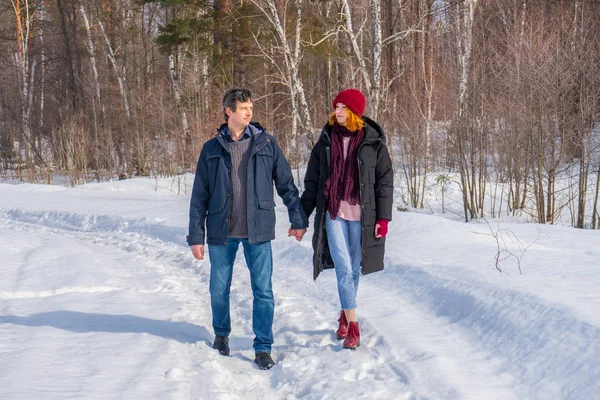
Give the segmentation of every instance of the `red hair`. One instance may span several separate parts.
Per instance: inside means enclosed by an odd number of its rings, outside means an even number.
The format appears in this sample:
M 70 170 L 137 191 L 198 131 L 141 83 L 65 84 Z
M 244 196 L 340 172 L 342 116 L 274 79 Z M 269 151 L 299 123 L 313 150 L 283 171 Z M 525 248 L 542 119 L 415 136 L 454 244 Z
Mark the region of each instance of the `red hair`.
M 351 132 L 359 131 L 361 129 L 366 125 L 364 121 L 356 114 L 347 107 L 345 109 L 347 118 L 346 123 L 342 125 L 344 126 Z M 336 123 L 339 123 L 335 115 L 335 111 L 329 114 L 329 125 L 332 126 Z

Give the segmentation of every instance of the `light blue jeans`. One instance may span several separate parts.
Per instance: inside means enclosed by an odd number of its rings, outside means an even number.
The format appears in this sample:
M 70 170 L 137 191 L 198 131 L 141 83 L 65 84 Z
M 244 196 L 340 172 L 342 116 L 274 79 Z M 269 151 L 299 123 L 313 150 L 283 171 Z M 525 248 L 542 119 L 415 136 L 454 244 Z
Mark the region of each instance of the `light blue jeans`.
M 327 211 L 326 218 L 326 228 L 329 248 L 332 259 L 334 263 L 337 280 L 338 291 L 342 310 L 356 309 L 356 298 L 359 282 L 361 270 L 362 253 L 361 238 L 361 221 L 348 221 L 338 217 L 334 220 L 330 219 L 330 215 Z
M 229 336 L 231 331 L 230 312 L 230 289 L 235 258 L 240 243 L 242 243 L 247 266 L 250 272 L 250 279 L 253 296 L 253 328 L 255 336 L 253 345 L 255 352 L 271 352 L 271 347 L 273 343 L 273 335 L 272 328 L 274 309 L 274 299 L 272 289 L 272 250 L 270 241 L 254 244 L 250 244 L 247 239 L 229 238 L 227 245 L 208 245 L 211 268 L 209 289 L 211 297 L 212 318 L 215 335 L 224 336 Z

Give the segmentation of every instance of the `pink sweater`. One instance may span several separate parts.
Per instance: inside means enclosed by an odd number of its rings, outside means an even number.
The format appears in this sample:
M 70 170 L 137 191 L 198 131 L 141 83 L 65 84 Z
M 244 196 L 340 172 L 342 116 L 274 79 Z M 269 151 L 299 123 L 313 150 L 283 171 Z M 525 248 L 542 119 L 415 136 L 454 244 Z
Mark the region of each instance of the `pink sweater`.
M 342 218 L 348 221 L 361 221 L 361 208 L 360 204 L 355 205 L 351 205 L 347 202 L 341 199 L 338 213 L 338 217 Z M 345 161 L 347 154 L 348 147 L 350 138 L 348 137 L 343 137 L 344 153 L 344 161 Z

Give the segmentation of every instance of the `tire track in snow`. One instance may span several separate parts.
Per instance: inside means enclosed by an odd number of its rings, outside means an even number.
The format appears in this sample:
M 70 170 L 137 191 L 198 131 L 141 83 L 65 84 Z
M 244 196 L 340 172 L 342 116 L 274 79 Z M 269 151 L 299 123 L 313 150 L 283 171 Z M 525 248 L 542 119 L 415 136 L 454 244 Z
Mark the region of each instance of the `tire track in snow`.
M 44 298 L 66 294 L 77 293 L 106 293 L 121 290 L 121 287 L 95 286 L 90 287 L 65 287 L 53 290 L 35 292 L 25 291 L 16 291 L 12 292 L 4 291 L 0 291 L 0 299 L 8 300 L 19 299 L 31 299 Z
M 361 340 L 369 339 L 373 351 L 379 360 L 395 373 L 399 380 L 407 384 L 424 399 L 472 399 L 457 389 L 456 380 L 445 376 L 432 365 L 424 365 L 426 360 L 440 354 L 452 361 L 447 349 L 440 347 L 435 349 L 436 353 L 429 346 L 435 344 L 422 341 L 406 343 L 406 335 L 411 332 L 421 332 L 422 324 L 413 322 L 428 318 L 426 310 L 414 311 L 413 306 L 394 291 L 383 290 L 368 283 L 375 274 L 361 280 L 359 290 L 357 315 L 361 325 Z M 336 311 L 329 316 L 330 320 L 335 312 L 340 313 L 337 309 L 339 303 L 335 278 L 333 270 L 322 273 L 318 280 L 313 283 L 312 276 L 312 247 L 308 242 L 303 249 L 290 252 L 286 245 L 274 245 L 274 251 L 279 259 L 284 259 L 292 265 L 308 265 L 305 269 L 297 268 L 290 270 L 295 276 L 289 280 L 304 282 L 302 290 L 325 303 L 329 303 Z M 472 364 L 475 356 L 470 353 L 462 356 Z M 405 326 L 407 330 L 391 328 L 397 324 L 390 322 L 391 319 L 396 319 L 398 327 Z M 401 313 L 401 307 L 413 309 L 412 313 Z M 423 371 L 427 371 L 424 378 L 419 377 Z M 431 331 L 435 332 L 436 326 L 430 326 Z M 508 400 L 515 397 L 502 397 Z M 424 343 L 428 347 L 423 348 Z
M 553 307 L 532 295 L 499 289 L 472 276 L 450 276 L 447 268 L 442 278 L 421 268 L 387 262 L 386 269 L 381 275 L 361 281 L 361 319 L 365 320 L 361 327 L 365 337 L 370 337 L 372 357 L 382 360 L 401 383 L 415 385 L 418 391 L 437 398 L 463 398 L 457 387 L 456 380 L 475 379 L 459 375 L 460 371 L 475 371 L 496 381 L 498 390 L 511 385 L 517 394 L 530 398 L 543 398 L 559 395 L 563 398 L 593 397 L 600 389 L 598 381 L 587 382 L 575 379 L 577 375 L 594 376 L 590 371 L 600 370 L 600 334 L 597 328 L 577 319 L 566 310 Z M 271 386 L 290 386 L 289 392 L 311 396 L 310 385 L 294 382 L 303 378 L 292 369 L 302 362 L 301 354 L 307 364 L 315 347 L 335 352 L 340 343 L 332 338 L 332 316 L 338 312 L 336 292 L 319 293 L 310 279 L 310 245 L 291 249 L 288 243 L 275 241 L 273 245 L 275 259 L 285 262 L 274 269 L 274 284 L 276 288 L 275 350 L 279 355 L 278 363 L 285 372 Z M 0 210 L 0 218 L 10 224 L 40 226 L 58 233 L 74 235 L 83 239 L 113 246 L 192 271 L 195 283 L 201 286 L 181 288 L 181 281 L 189 276 L 171 278 L 171 291 L 191 293 L 206 298 L 208 291 L 208 262 L 198 268 L 181 245 L 186 230 L 150 223 L 143 219 L 130 220 L 120 217 L 54 212 L 33 212 L 14 210 Z M 247 363 L 252 355 L 251 351 L 243 351 L 251 346 L 251 297 L 245 264 L 240 254 L 236 261 L 231 300 L 233 326 L 238 328 L 237 337 L 232 338 L 234 349 L 243 353 L 237 359 Z M 440 359 L 437 388 L 427 387 L 430 378 L 421 378 L 419 365 L 438 362 L 430 361 L 435 357 Z M 427 332 L 439 332 L 443 337 L 434 334 L 418 338 L 407 349 L 402 340 L 421 329 L 421 325 L 411 325 L 411 321 L 426 321 Z M 367 292 L 394 299 L 396 312 L 386 313 L 381 304 L 369 304 Z M 390 315 L 398 319 L 398 329 L 389 329 L 395 325 L 387 323 L 379 327 L 376 322 Z M 452 350 L 456 341 L 460 341 L 462 349 L 471 348 L 471 354 L 461 355 Z M 309 297 L 308 311 L 297 311 L 296 302 Z M 198 318 L 198 312 L 190 309 L 185 317 Z M 281 270 L 294 274 L 293 278 L 281 278 Z M 308 317 L 309 321 L 304 327 L 298 320 Z M 546 363 L 546 368 L 541 369 L 530 366 Z M 454 273 L 459 274 L 461 269 L 453 268 Z M 210 327 L 210 322 L 205 319 L 204 325 Z M 465 365 L 453 365 L 456 360 Z M 336 283 L 330 279 L 329 286 Z
M 386 343 L 367 324 L 362 327 L 368 336 L 358 352 L 342 350 L 341 342 L 334 338 L 332 315 L 339 313 L 334 303 L 324 303 L 320 297 L 307 296 L 303 285 L 274 273 L 274 285 L 276 305 L 274 357 L 278 363 L 270 373 L 255 370 L 251 362 L 253 357 L 251 320 L 252 298 L 247 270 L 241 250 L 236 260 L 231 293 L 232 331 L 232 357 L 224 359 L 203 343 L 185 345 L 182 357 L 188 363 L 180 369 L 191 378 L 192 393 L 200 393 L 200 398 L 281 398 L 285 397 L 313 399 L 321 398 L 328 390 L 341 391 L 352 381 L 355 398 L 425 400 L 410 391 L 410 385 L 401 369 L 388 366 Z M 183 243 L 185 230 L 147 222 L 144 218 L 132 220 L 116 216 L 103 216 L 51 211 L 39 212 L 14 209 L 0 211 L 0 224 L 13 229 L 43 231 L 48 234 L 71 235 L 82 240 L 115 247 L 160 262 L 165 270 L 163 288 L 179 298 L 184 305 L 176 318 L 202 325 L 210 330 L 208 295 L 209 263 L 195 263 Z M 287 265 L 275 265 L 277 270 L 291 267 Z M 274 248 L 280 246 L 274 241 Z
M 463 387 L 478 391 L 481 398 L 546 399 L 550 398 L 587 399 L 595 398 L 600 391 L 600 380 L 590 378 L 600 373 L 600 329 L 574 315 L 570 310 L 553 305 L 531 294 L 501 288 L 479 279 L 466 269 L 456 268 L 440 268 L 437 276 L 435 266 L 418 267 L 399 264 L 386 259 L 385 270 L 361 280 L 359 295 L 359 317 L 367 322 L 367 327 L 381 335 L 386 346 L 393 354 L 388 360 L 389 365 L 405 374 L 416 391 L 437 399 L 477 398 L 478 394 L 461 392 L 458 388 Z M 290 252 L 282 246 L 277 256 L 295 265 L 300 262 L 298 252 Z M 313 288 L 311 295 L 333 303 L 337 303 L 336 293 L 316 293 Z M 298 282 L 311 272 L 295 269 Z M 311 265 L 310 246 L 301 260 Z M 330 279 L 329 285 L 334 289 L 335 281 Z M 460 353 L 468 348 L 468 354 Z
M 455 268 L 427 269 L 391 263 L 387 263 L 388 273 L 369 282 L 370 290 L 395 294 L 408 307 L 417 305 L 420 312 L 429 318 L 448 341 L 450 353 L 452 352 L 452 342 L 466 341 L 483 362 L 479 368 L 488 369 L 491 375 L 496 377 L 493 384 L 506 378 L 506 384 L 514 389 L 519 398 L 542 399 L 554 398 L 575 399 L 592 399 L 600 392 L 600 381 L 590 378 L 600 373 L 600 328 L 581 320 L 568 309 L 553 305 L 531 294 L 497 287 L 472 275 L 465 269 Z M 372 305 L 372 311 L 376 313 L 379 307 Z
M 208 300 L 208 270 L 198 266 L 184 249 L 172 238 L 183 237 L 183 229 L 177 236 L 171 235 L 171 240 L 161 240 L 156 237 L 164 238 L 162 226 L 153 224 L 145 231 L 145 219 L 131 220 L 116 216 L 102 216 L 50 211 L 51 212 L 31 212 L 23 210 L 0 210 L 0 227 L 4 227 L 52 235 L 68 235 L 83 241 L 114 247 L 153 261 L 158 261 L 164 270 L 163 280 L 156 292 L 165 292 L 174 297 L 182 304 L 180 311 L 170 319 L 174 321 L 184 321 L 210 329 L 210 306 Z M 233 362 L 235 369 L 253 370 L 248 361 L 237 358 L 224 359 L 206 345 L 213 337 L 197 337 L 198 343 L 176 343 L 172 346 L 179 346 L 180 357 L 177 362 L 182 364 L 180 369 L 190 382 L 192 393 L 200 393 L 202 398 L 224 398 L 218 393 L 252 392 L 251 388 L 239 383 L 238 374 L 229 370 Z M 276 398 L 267 377 L 263 376 L 260 386 L 269 389 L 256 394 L 256 398 Z M 183 379 L 175 374 L 165 371 L 165 379 Z M 203 381 L 202 390 L 197 389 L 199 380 Z M 168 228 L 167 232 L 174 232 L 173 228 Z M 236 308 L 232 301 L 232 311 Z M 227 399 L 235 398 L 230 395 Z M 221 365 L 228 362 L 227 366 Z

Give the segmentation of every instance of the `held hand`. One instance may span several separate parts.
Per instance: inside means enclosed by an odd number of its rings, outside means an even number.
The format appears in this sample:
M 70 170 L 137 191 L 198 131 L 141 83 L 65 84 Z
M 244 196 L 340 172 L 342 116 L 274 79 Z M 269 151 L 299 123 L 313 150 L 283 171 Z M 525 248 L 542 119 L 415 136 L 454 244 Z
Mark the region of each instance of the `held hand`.
M 296 239 L 299 241 L 301 241 L 306 233 L 307 231 L 307 229 L 305 227 L 304 229 L 300 229 L 295 232 L 297 232 Z
M 288 231 L 288 237 L 290 237 L 292 236 L 296 238 L 297 241 L 298 239 L 298 231 L 295 229 L 289 228 Z
M 291 227 L 288 231 L 288 236 L 293 236 L 295 237 L 297 241 L 301 241 L 307 230 L 306 228 L 302 229 L 291 229 Z
M 192 247 L 191 245 L 191 250 L 194 257 L 199 260 L 204 260 L 204 245 L 193 245 Z

